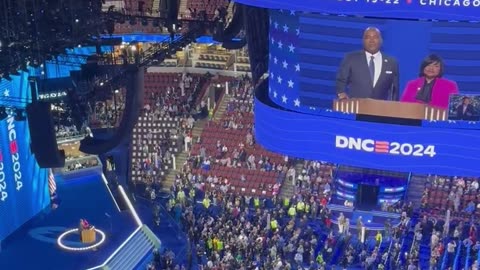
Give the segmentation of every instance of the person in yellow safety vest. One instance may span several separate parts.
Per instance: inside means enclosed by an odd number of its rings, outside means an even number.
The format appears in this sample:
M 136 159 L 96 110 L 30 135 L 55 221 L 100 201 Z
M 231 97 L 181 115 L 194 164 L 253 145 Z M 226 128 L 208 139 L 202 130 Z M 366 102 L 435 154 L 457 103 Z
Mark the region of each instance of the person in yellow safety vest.
M 310 207 L 309 203 L 305 203 L 305 213 L 308 214 L 310 213 Z
M 219 239 L 216 237 L 215 236 L 212 242 L 213 244 L 213 248 L 216 252 L 218 249 L 218 243 Z
M 218 239 L 217 240 L 217 251 L 222 251 L 223 249 L 223 245 L 224 245 L 222 240 Z
M 180 189 L 177 193 L 177 199 L 178 201 L 182 206 L 185 205 L 185 200 L 186 196 L 184 191 L 182 190 L 184 189 Z
M 213 109 L 210 109 L 208 114 L 209 120 L 212 120 L 213 119 L 213 115 L 214 111 Z
M 290 198 L 286 197 L 285 197 L 283 201 L 283 205 L 285 209 L 288 209 L 290 205 Z
M 299 201 L 297 204 L 297 209 L 295 209 L 299 212 L 304 212 L 305 210 L 305 203 L 303 201 Z
M 375 237 L 377 245 L 380 245 L 382 241 L 383 237 L 381 231 L 378 231 Z
M 319 253 L 318 254 L 316 258 L 316 262 L 320 265 L 324 265 L 325 264 L 322 253 L 321 252 Z
M 208 238 L 207 243 L 207 247 L 209 251 L 213 250 L 213 242 L 212 238 Z
M 294 205 L 293 205 L 289 208 L 288 213 L 288 215 L 291 217 L 295 217 L 296 214 L 296 210 Z
M 175 198 L 171 197 L 169 200 L 168 205 L 168 211 L 171 211 L 175 205 Z
M 276 219 L 272 219 L 270 223 L 270 228 L 271 226 L 272 231 L 276 231 L 278 227 L 278 221 L 277 223 Z
M 210 207 L 210 203 L 211 203 L 209 198 L 207 197 L 204 198 L 202 203 L 206 210 L 207 209 Z
M 254 202 L 254 206 L 257 210 L 260 206 L 260 199 L 257 197 L 255 197 Z

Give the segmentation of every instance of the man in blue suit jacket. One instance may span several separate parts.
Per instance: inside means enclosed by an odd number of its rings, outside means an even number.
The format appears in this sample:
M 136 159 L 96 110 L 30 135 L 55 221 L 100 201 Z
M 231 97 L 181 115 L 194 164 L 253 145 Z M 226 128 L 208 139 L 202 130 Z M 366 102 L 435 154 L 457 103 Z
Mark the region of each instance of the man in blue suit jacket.
M 363 37 L 364 50 L 353 52 L 346 54 L 337 73 L 336 86 L 336 91 L 339 99 L 352 98 L 369 98 L 383 100 L 398 100 L 399 86 L 399 69 L 396 59 L 384 54 L 380 50 L 382 43 L 382 37 L 380 31 L 376 28 L 370 27 L 365 30 Z

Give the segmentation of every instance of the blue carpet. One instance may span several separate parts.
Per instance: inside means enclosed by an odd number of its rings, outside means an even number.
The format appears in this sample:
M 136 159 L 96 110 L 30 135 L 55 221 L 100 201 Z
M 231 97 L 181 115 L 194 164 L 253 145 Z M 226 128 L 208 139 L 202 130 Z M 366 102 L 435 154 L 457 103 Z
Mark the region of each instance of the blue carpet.
M 157 236 L 161 240 L 162 246 L 162 252 L 166 249 L 172 250 L 176 256 L 175 262 L 178 264 L 182 264 L 186 265 L 187 261 L 187 237 L 179 225 L 163 206 L 166 205 L 164 201 L 160 202 L 161 207 L 160 214 L 160 226 L 156 226 L 153 221 L 152 204 L 150 201 L 137 197 L 137 201 L 135 205 L 138 214 L 143 223 L 147 225 Z
M 119 213 L 111 197 L 100 176 L 92 175 L 78 179 L 62 180 L 57 177 L 58 194 L 61 199 L 61 203 L 58 209 L 41 214 L 16 232 L 8 239 L 6 245 L 0 253 L 0 269 L 27 269 L 44 270 L 85 269 L 100 264 L 133 232 L 136 226 L 132 216 L 127 211 Z M 95 251 L 73 252 L 60 249 L 56 244 L 56 240 L 60 234 L 69 229 L 78 227 L 79 218 L 86 218 L 92 225 L 106 233 L 106 242 Z M 78 246 L 78 235 L 68 237 L 73 244 Z

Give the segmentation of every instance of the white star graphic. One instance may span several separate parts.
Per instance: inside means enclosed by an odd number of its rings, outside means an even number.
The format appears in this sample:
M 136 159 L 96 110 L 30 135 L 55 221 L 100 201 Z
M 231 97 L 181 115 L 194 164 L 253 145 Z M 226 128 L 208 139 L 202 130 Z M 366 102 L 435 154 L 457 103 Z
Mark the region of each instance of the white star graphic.
M 284 69 L 287 69 L 288 67 L 288 63 L 284 60 L 282 63 Z
M 280 40 L 278 43 L 278 48 L 281 49 L 283 48 L 283 44 Z
M 294 48 L 293 44 L 290 44 L 289 48 L 289 52 L 294 53 L 295 47 Z
M 300 29 L 298 27 L 296 30 L 296 35 L 300 35 Z
M 294 100 L 294 106 L 296 107 L 300 107 L 300 101 L 298 98 Z
M 284 95 L 282 97 L 282 101 L 283 103 L 287 103 L 288 98 Z
M 286 32 L 288 32 L 289 28 L 286 24 L 283 26 L 283 31 Z
M 272 45 L 275 44 L 275 40 L 272 36 L 271 41 Z
M 274 28 L 277 29 L 278 29 L 279 24 L 276 22 L 274 24 Z
M 297 64 L 295 66 L 295 71 L 299 72 L 300 70 L 300 66 L 301 65 Z
M 290 80 L 286 83 L 288 83 L 288 87 L 291 88 L 293 88 L 294 84 L 295 83 L 291 80 Z
M 272 78 L 275 78 L 275 76 L 273 72 L 271 72 L 270 75 Z
M 9 94 L 9 90 L 7 89 L 5 89 L 3 93 L 4 96 L 6 97 L 11 96 Z
M 294 10 L 291 10 L 290 13 L 290 15 L 293 15 L 291 16 L 296 15 Z
M 274 64 L 277 64 L 278 62 L 278 60 L 275 56 L 274 58 Z
M 280 85 L 281 84 L 283 80 L 281 76 L 277 76 L 277 81 Z
M 277 98 L 278 93 L 275 91 L 273 93 L 274 98 Z

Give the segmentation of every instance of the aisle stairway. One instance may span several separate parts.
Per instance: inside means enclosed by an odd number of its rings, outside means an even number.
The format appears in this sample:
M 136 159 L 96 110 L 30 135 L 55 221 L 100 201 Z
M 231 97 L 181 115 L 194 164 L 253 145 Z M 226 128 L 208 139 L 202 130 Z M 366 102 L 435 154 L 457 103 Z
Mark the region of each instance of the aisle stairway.
M 160 242 L 147 226 L 143 225 L 143 226 L 139 228 L 129 237 L 128 241 L 123 244 L 117 252 L 107 259 L 106 263 L 99 267 L 94 269 L 117 270 L 130 270 L 135 268 L 135 266 L 142 262 L 143 258 L 144 258 L 155 248 L 160 248 Z
M 412 202 L 415 208 L 420 207 L 422 195 L 425 187 L 425 184 L 427 180 L 427 176 L 423 175 L 412 175 L 409 184 L 407 194 L 407 201 Z
M 188 0 L 180 0 L 179 10 L 178 15 L 178 19 L 182 19 L 183 15 L 188 14 L 187 10 L 188 8 L 187 4 Z
M 280 192 L 280 197 L 283 198 L 290 198 L 294 195 L 295 191 L 292 181 L 285 179 L 285 180 L 282 185 Z M 302 170 L 303 166 L 303 162 L 301 161 L 297 163 L 295 167 L 296 175 L 300 174 Z
M 156 11 L 159 10 L 160 6 L 160 0 L 153 0 L 152 8 L 152 12 L 156 18 L 156 16 L 159 16 L 159 13 Z
M 227 17 L 231 19 L 233 17 L 234 11 L 234 7 L 235 3 L 234 1 L 230 1 L 230 2 L 227 9 L 227 15 L 228 13 Z
M 184 151 L 184 147 L 180 153 L 175 156 L 176 160 L 175 164 L 176 166 L 176 170 L 170 170 L 166 177 L 162 187 L 163 191 L 169 191 L 175 180 L 175 178 L 176 174 L 180 172 L 184 164 L 188 158 L 188 153 Z M 195 122 L 193 130 L 192 131 L 193 141 L 194 143 L 201 134 L 208 120 L 204 119 Z
M 227 106 L 231 99 L 231 96 L 226 94 L 225 93 L 222 99 L 221 98 L 220 104 L 217 104 L 217 107 L 214 115 L 213 120 L 217 121 L 222 119 L 227 109 Z
M 421 269 L 428 269 L 430 263 L 431 253 L 431 249 L 429 245 L 428 241 L 424 241 L 420 244 L 419 253 L 419 264 Z M 427 236 L 427 240 L 431 238 Z

